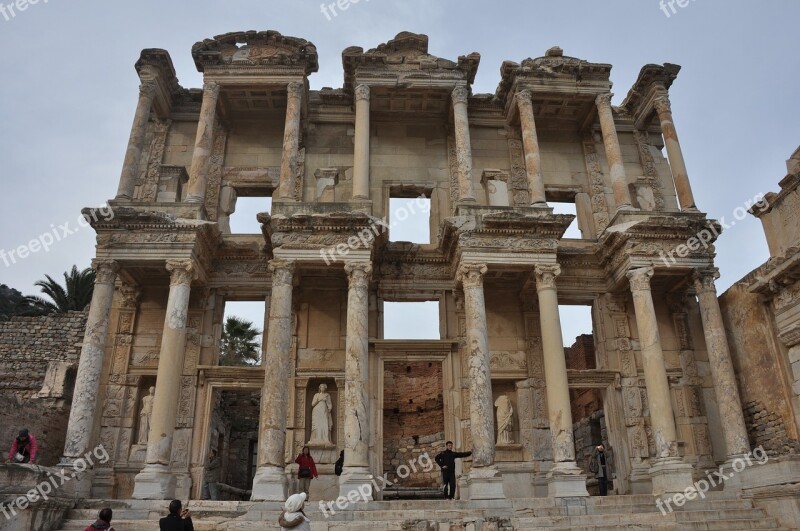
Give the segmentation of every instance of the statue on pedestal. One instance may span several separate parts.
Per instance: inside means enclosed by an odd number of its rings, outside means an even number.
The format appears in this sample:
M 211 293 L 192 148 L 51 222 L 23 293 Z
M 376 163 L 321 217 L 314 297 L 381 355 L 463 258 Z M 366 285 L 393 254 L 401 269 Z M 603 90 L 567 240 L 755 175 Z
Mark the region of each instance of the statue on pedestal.
M 513 408 L 510 400 L 506 395 L 502 395 L 494 402 L 497 409 L 497 445 L 504 445 L 513 444 L 512 431 L 513 424 L 512 420 L 513 412 Z
M 148 440 L 150 421 L 152 415 L 155 387 L 151 386 L 149 389 L 149 394 L 142 399 L 142 406 L 139 417 L 140 416 L 138 436 L 138 444 L 143 445 L 147 444 Z

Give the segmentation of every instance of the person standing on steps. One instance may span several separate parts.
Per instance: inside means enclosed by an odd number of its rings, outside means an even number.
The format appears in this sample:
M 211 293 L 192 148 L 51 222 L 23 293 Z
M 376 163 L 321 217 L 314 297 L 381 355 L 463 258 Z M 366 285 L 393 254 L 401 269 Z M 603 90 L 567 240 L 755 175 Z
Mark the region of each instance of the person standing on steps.
M 317 478 L 318 475 L 314 460 L 310 453 L 309 446 L 304 446 L 301 453 L 295 461 L 299 466 L 298 473 L 299 487 L 301 492 L 305 493 L 306 498 L 303 500 L 306 501 L 309 497 L 310 482 L 312 478 Z
M 159 524 L 160 531 L 194 531 L 193 524 L 190 512 L 188 509 L 182 509 L 182 502 L 179 500 L 172 500 L 169 505 L 169 515 L 160 519 Z
M 472 456 L 472 452 L 453 452 L 453 441 L 446 441 L 446 450 L 436 455 L 435 460 L 442 470 L 443 483 L 444 483 L 443 491 L 446 499 L 454 499 L 455 495 L 456 482 L 455 475 L 455 459 Z
M 595 476 L 598 481 L 599 491 L 600 496 L 607 496 L 608 482 L 610 468 L 608 465 L 607 457 L 603 443 L 599 443 L 593 450 L 589 465 L 590 470 Z
M 218 484 L 220 477 L 220 461 L 217 457 L 217 450 L 211 449 L 208 461 L 204 468 L 204 475 L 202 487 L 202 499 L 219 500 L 218 489 Z

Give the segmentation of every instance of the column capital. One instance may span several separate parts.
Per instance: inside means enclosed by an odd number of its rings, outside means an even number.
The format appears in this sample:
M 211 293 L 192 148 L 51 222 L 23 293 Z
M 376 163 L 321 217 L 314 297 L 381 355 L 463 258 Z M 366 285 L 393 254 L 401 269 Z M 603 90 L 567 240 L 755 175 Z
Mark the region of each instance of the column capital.
M 671 103 L 668 94 L 662 93 L 657 96 L 654 100 L 654 106 L 656 110 L 659 115 L 671 113 Z
M 158 87 L 158 83 L 156 79 L 148 77 L 146 78 L 142 78 L 140 83 L 139 90 L 140 97 L 152 100 L 155 96 Z
M 595 102 L 598 108 L 602 107 L 610 109 L 611 105 L 611 100 L 615 94 L 611 93 L 604 93 L 596 96 Z
M 121 297 L 121 307 L 127 309 L 136 309 L 138 305 L 141 295 L 141 287 L 131 284 L 126 284 L 124 283 L 120 286 L 119 290 Z
M 456 86 L 452 92 L 452 98 L 453 104 L 464 103 L 462 104 L 467 104 L 468 102 L 469 93 L 468 89 L 464 86 Z
M 528 90 L 523 90 L 518 92 L 517 92 L 515 96 L 518 107 L 526 106 L 524 107 L 532 106 L 532 93 Z
M 189 284 L 197 277 L 197 271 L 196 266 L 192 260 L 188 259 L 168 259 L 166 262 L 166 268 L 170 273 L 170 286 Z
M 471 263 L 467 264 L 461 264 L 458 269 L 457 276 L 457 281 L 462 283 L 464 288 L 468 288 L 481 287 L 483 283 L 483 278 L 488 270 L 487 265 L 482 263 Z
M 537 291 L 548 289 L 556 289 L 556 279 L 562 272 L 559 264 L 540 264 L 535 266 L 535 270 L 534 271 L 536 279 Z
M 363 84 L 359 84 L 355 89 L 355 97 L 356 101 L 363 100 L 370 100 L 370 89 L 369 85 Z
M 273 277 L 273 286 L 281 284 L 291 286 L 293 282 L 293 277 L 296 270 L 296 263 L 294 260 L 278 259 L 274 259 L 269 262 L 268 268 Z
M 693 274 L 693 278 L 695 289 L 698 294 L 705 293 L 709 293 L 716 294 L 715 280 L 721 277 L 720 276 L 719 269 L 715 267 L 711 267 L 711 268 L 695 270 Z
M 630 270 L 626 275 L 630 282 L 630 288 L 632 292 L 639 291 L 650 291 L 650 280 L 654 275 L 655 272 L 653 266 Z
M 299 98 L 302 94 L 302 90 L 304 87 L 303 83 L 296 81 L 294 81 L 287 84 L 287 91 L 288 97 L 293 98 Z
M 212 98 L 217 99 L 219 95 L 221 88 L 217 82 L 213 81 L 205 81 L 203 89 L 203 98 Z
M 104 259 L 96 260 L 98 259 L 92 261 L 92 267 L 95 271 L 95 284 L 108 284 L 113 285 L 115 282 L 117 273 L 120 267 L 117 261 Z
M 366 287 L 369 282 L 373 268 L 371 262 L 355 262 L 351 261 L 345 263 L 344 270 L 347 274 L 350 287 Z

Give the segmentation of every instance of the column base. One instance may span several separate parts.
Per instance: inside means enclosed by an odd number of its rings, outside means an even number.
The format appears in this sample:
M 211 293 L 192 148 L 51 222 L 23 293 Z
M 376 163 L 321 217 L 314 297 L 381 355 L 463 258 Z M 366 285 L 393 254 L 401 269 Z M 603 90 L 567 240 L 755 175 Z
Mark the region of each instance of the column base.
M 176 483 L 176 479 L 167 466 L 159 464 L 146 464 L 140 473 L 136 475 L 134 490 L 132 496 L 135 499 L 152 500 L 170 500 L 174 498 Z
M 548 496 L 553 498 L 576 497 L 588 497 L 589 495 L 586 485 L 586 477 L 582 469 L 578 467 L 574 461 L 556 463 L 547 475 L 548 492 Z
M 59 472 L 63 473 L 70 479 L 69 483 L 64 486 L 64 494 L 66 495 L 84 498 L 91 498 L 91 494 L 92 486 L 95 474 L 93 470 L 88 468 L 82 472 L 77 472 L 74 466 L 78 461 L 83 461 L 83 458 L 75 458 L 62 456 L 56 466 Z
M 469 500 L 483 500 L 506 499 L 503 487 L 503 481 L 502 476 L 498 469 L 494 466 L 482 467 L 476 467 L 472 466 L 467 479 L 467 484 L 469 492 Z
M 284 472 L 284 468 L 275 466 L 262 466 L 257 469 L 253 482 L 251 501 L 285 501 L 287 497 L 287 481 Z
M 640 461 L 633 463 L 630 476 L 630 484 L 631 494 L 639 494 L 648 495 L 653 492 L 651 476 L 649 474 L 649 464 L 645 461 Z
M 357 501 L 351 503 L 373 501 L 373 487 L 372 483 L 373 477 L 368 467 L 345 467 L 339 480 L 339 495 L 351 500 L 355 499 Z
M 652 482 L 652 494 L 655 496 L 670 495 L 683 492 L 694 484 L 693 471 L 691 465 L 685 463 L 679 458 L 673 457 L 653 459 L 649 472 Z

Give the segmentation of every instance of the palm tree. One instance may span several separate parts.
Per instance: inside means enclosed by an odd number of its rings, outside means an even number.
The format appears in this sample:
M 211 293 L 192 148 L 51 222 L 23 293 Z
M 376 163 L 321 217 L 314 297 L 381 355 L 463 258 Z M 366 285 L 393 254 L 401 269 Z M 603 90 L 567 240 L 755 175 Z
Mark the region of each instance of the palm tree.
M 65 285 L 61 285 L 47 274 L 45 280 L 37 281 L 34 285 L 41 288 L 42 292 L 50 298 L 52 302 L 37 296 L 29 296 L 25 298 L 33 305 L 38 308 L 44 313 L 65 313 L 69 311 L 82 311 L 91 302 L 94 286 L 95 272 L 91 267 L 78 272 L 77 266 L 73 265 L 72 270 L 64 273 Z
M 234 316 L 229 316 L 226 321 L 221 339 L 220 350 L 220 365 L 227 366 L 256 365 L 260 362 L 260 344 L 255 340 L 262 332 L 253 326 L 253 322 Z

